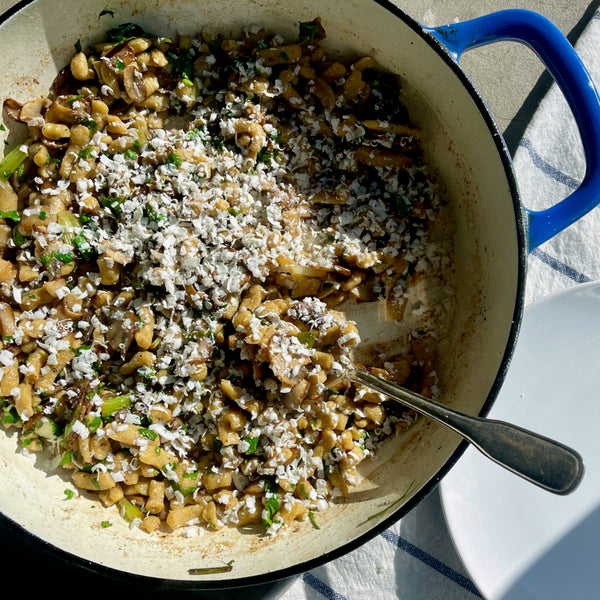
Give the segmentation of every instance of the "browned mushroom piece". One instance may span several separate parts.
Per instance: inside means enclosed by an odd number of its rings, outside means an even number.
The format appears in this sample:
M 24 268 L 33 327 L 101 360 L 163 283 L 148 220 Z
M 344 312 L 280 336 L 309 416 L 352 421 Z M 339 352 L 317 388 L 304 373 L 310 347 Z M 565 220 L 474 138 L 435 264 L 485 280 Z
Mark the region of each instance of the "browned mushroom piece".
M 131 45 L 125 42 L 124 44 L 110 47 L 107 47 L 102 54 L 101 57 L 102 62 L 107 65 L 108 68 L 118 74 L 122 72 L 125 67 L 131 64 L 135 57 L 135 51 Z
M 47 110 L 46 115 L 47 122 L 62 123 L 72 125 L 77 124 L 89 116 L 89 99 L 85 97 L 79 98 L 75 96 L 68 96 L 62 95 L 55 99 Z
M 126 93 L 133 102 L 138 104 L 144 102 L 148 95 L 146 86 L 143 79 L 142 74 L 133 63 L 124 68 L 122 75 L 123 75 L 123 81 Z
M 306 367 L 311 361 L 310 357 L 304 352 L 301 344 L 296 344 L 297 338 L 294 336 L 276 333 L 270 338 L 267 348 L 270 366 L 274 376 L 282 383 L 287 386 L 292 387 L 296 386 L 299 382 L 306 378 Z
M 37 99 L 26 102 L 22 107 L 19 114 L 19 120 L 30 125 L 36 125 L 40 126 L 43 125 L 45 111 L 51 106 L 51 101 L 46 97 L 42 97 Z
M 3 110 L 6 115 L 13 121 L 20 122 L 20 113 L 22 108 L 22 104 L 15 100 L 11 98 L 6 98 L 3 103 Z
M 69 143 L 69 139 L 65 138 L 57 140 L 55 140 L 42 136 L 41 143 L 48 148 L 52 149 L 59 150 L 67 148 Z
M 137 317 L 132 311 L 126 310 L 125 311 L 115 310 L 113 313 L 113 319 L 109 325 L 106 334 L 106 340 L 110 350 L 113 352 L 117 352 L 124 357 L 127 353 L 132 342 L 133 342 L 135 333 L 137 326 Z

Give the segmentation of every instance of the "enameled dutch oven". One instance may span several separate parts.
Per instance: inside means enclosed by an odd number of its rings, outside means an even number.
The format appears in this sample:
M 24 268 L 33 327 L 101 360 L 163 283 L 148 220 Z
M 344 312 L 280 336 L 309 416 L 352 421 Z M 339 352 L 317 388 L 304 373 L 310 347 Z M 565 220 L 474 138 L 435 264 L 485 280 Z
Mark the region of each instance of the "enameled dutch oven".
M 22 2 L 2 17 L 0 26 L 1 96 L 23 101 L 45 94 L 58 70 L 67 64 L 77 39 L 84 45 L 99 39 L 108 27 L 132 21 L 163 36 L 213 30 L 234 34 L 249 24 L 260 24 L 291 38 L 297 31 L 298 23 L 320 16 L 327 33 L 327 48 L 346 55 L 373 55 L 383 68 L 399 74 L 404 80 L 405 101 L 414 124 L 422 128 L 426 157 L 437 172 L 451 205 L 455 231 L 451 278 L 456 291 L 456 309 L 451 330 L 444 340 L 439 372 L 442 401 L 468 413 L 486 415 L 501 385 L 517 338 L 522 311 L 527 253 L 594 208 L 600 197 L 600 106 L 596 90 L 574 50 L 558 29 L 538 14 L 513 9 L 467 22 L 427 29 L 385 0 L 243 0 L 164 1 L 106 0 L 37 0 Z M 89 496 L 64 501 L 67 480 L 45 468 L 43 461 L 18 453 L 16 434 L 0 432 L 0 510 L 4 525 L 73 565 L 123 581 L 142 582 L 183 590 L 204 590 L 254 585 L 290 577 L 347 553 L 373 537 L 416 506 L 453 465 L 465 447 L 453 432 L 422 418 L 405 435 L 386 444 L 376 460 L 365 465 L 363 483 L 342 503 L 319 515 L 320 530 L 301 522 L 288 533 L 270 538 L 229 529 L 188 538 L 178 535 L 148 536 L 109 512 L 110 528 L 101 529 L 98 508 Z M 488 110 L 457 62 L 463 50 L 506 38 L 526 43 L 536 51 L 561 87 L 578 122 L 587 159 L 587 173 L 579 189 L 563 202 L 543 212 L 532 212 L 521 206 L 509 154 Z M 226 565 L 234 560 L 231 572 L 190 576 L 188 569 Z

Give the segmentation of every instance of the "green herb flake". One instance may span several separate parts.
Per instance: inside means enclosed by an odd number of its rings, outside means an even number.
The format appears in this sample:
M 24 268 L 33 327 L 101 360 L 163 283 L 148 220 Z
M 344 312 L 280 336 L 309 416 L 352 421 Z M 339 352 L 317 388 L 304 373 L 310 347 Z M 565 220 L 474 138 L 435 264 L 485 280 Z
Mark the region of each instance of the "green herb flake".
M 72 462 L 72 457 L 71 452 L 68 451 L 63 455 L 59 463 L 59 466 L 63 466 Z M 67 493 L 67 491 L 64 492 Z
M 392 197 L 392 209 L 394 213 L 398 218 L 402 219 L 406 217 L 413 209 L 413 205 L 410 199 L 407 195 L 396 192 Z
M 211 140 L 210 142 L 211 144 L 217 151 L 219 153 L 223 152 L 225 140 L 223 136 L 219 135 L 215 135 Z
M 91 133 L 95 133 L 97 131 L 98 127 L 96 121 L 90 118 L 86 117 L 86 118 L 82 119 L 81 124 L 88 128 L 89 129 Z
M 168 218 L 167 216 L 157 213 L 154 209 L 151 204 L 146 204 L 145 209 L 145 215 L 150 223 L 151 222 L 164 225 Z
M 130 148 L 125 151 L 124 156 L 126 159 L 131 160 L 136 160 L 138 156 L 137 152 L 134 150 Z
M 253 454 L 255 453 L 258 447 L 259 439 L 258 435 L 257 437 L 244 437 L 244 441 L 248 444 L 248 449 L 243 453 L 247 455 Z
M 167 164 L 172 164 L 176 166 L 176 167 L 180 167 L 183 162 L 183 161 L 182 157 L 177 154 L 173 152 L 168 156 L 167 160 Z
M 215 437 L 212 442 L 213 449 L 216 453 L 220 453 L 223 446 L 223 443 L 219 438 Z
M 302 343 L 306 345 L 309 349 L 313 348 L 315 343 L 319 336 L 319 333 L 311 330 L 312 331 L 307 331 L 299 332 L 297 335 L 298 340 Z
M 263 522 L 266 527 L 273 525 L 273 518 L 279 510 L 280 506 L 278 495 L 274 490 L 274 486 L 269 482 L 266 482 L 264 487 L 266 500 L 263 513 Z
M 107 528 L 112 526 L 112 523 L 109 521 L 102 521 L 101 523 L 101 527 L 103 528 Z
M 3 425 L 11 425 L 16 424 L 20 422 L 20 418 L 16 409 L 13 405 L 9 405 L 2 408 L 2 416 L 0 422 Z
M 65 489 L 64 492 L 65 496 L 65 500 L 70 500 L 75 496 L 75 492 L 73 490 L 69 489 Z
M 122 205 L 125 199 L 118 197 L 119 198 L 109 197 L 103 197 L 99 199 L 100 204 L 111 212 L 113 216 L 118 217 L 121 215 L 122 211 L 121 205 Z
M 145 31 L 142 27 L 134 23 L 127 22 L 109 29 L 106 34 L 107 40 L 118 43 L 122 43 L 128 40 L 139 37 L 152 38 L 156 38 L 155 35 Z M 102 11 L 101 16 L 104 14 L 109 14 L 114 17 L 113 11 Z
M 318 530 L 320 529 L 320 527 L 317 523 L 313 512 L 311 510 L 308 514 L 309 519 L 313 527 Z
M 266 164 L 270 164 L 271 160 L 273 157 L 273 153 L 266 148 L 262 148 L 257 154 L 256 159 L 257 162 L 261 162 Z
M 119 59 L 116 59 L 115 62 L 115 71 L 117 74 L 121 72 L 125 67 L 125 63 Z
M 87 159 L 91 158 L 91 147 L 87 146 L 82 149 L 78 152 L 77 157 L 79 160 L 83 159 Z
M 88 261 L 92 260 L 95 253 L 94 250 L 85 237 L 82 230 L 76 235 L 78 236 L 73 237 L 71 241 L 73 245 L 77 250 L 83 259 L 83 260 Z
M 21 218 L 17 210 L 12 210 L 10 211 L 0 211 L 0 217 L 4 219 L 13 221 L 16 225 L 17 224 L 21 221 Z
M 12 237 L 13 241 L 17 247 L 22 247 L 26 244 L 29 239 L 21 234 L 17 227 L 13 227 Z
M 73 261 L 73 253 L 62 253 L 54 252 L 53 251 L 52 256 L 58 260 L 65 263 L 68 263 Z
M 299 35 L 301 40 L 306 41 L 312 41 L 317 38 L 319 28 L 316 21 L 312 21 L 308 22 L 301 22 L 299 25 Z
M 139 428 L 138 431 L 141 436 L 152 441 L 157 439 L 158 435 L 155 431 L 152 430 L 147 428 Z

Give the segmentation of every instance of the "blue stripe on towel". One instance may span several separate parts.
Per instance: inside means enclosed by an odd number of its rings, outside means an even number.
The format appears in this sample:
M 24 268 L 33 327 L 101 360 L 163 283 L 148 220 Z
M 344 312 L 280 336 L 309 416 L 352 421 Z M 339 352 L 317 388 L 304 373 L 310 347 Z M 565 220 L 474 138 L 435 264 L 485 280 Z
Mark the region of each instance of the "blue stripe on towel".
M 310 572 L 307 572 L 303 574 L 302 578 L 304 582 L 318 592 L 328 600 L 346 600 L 344 596 L 336 592 L 328 585 Z
M 579 185 L 579 181 L 564 173 L 543 159 L 536 151 L 531 141 L 527 138 L 523 138 L 519 145 L 527 151 L 534 166 L 547 176 L 564 185 L 572 189 L 576 189 Z M 584 283 L 592 281 L 591 278 L 566 264 L 537 247 L 531 254 L 561 274 L 567 277 L 577 283 Z
M 416 546 L 390 530 L 386 530 L 381 534 L 384 539 L 391 543 L 440 573 L 451 580 L 455 583 L 479 598 L 483 598 L 472 581 L 467 577 L 453 569 L 436 558 Z
M 531 141 L 527 138 L 523 138 L 519 145 L 527 151 L 534 165 L 546 175 L 572 189 L 576 189 L 579 185 L 579 181 L 562 172 L 546 161 L 536 152 Z
M 593 280 L 585 274 L 581 273 L 548 254 L 539 248 L 535 248 L 531 254 L 561 274 L 569 278 L 577 283 L 587 283 Z

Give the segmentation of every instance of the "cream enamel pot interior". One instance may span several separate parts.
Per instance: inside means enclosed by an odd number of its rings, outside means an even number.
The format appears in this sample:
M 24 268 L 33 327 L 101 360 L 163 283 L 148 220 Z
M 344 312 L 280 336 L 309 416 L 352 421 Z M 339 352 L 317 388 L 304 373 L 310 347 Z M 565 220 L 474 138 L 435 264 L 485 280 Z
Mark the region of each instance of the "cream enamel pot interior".
M 131 21 L 164 36 L 210 29 L 234 34 L 249 24 L 260 24 L 286 35 L 294 35 L 299 22 L 320 16 L 326 30 L 328 47 L 345 55 L 373 55 L 383 67 L 403 76 L 405 101 L 414 124 L 422 128 L 426 155 L 438 174 L 452 207 L 454 246 L 452 278 L 457 300 L 453 324 L 441 347 L 440 381 L 442 401 L 471 414 L 486 414 L 502 382 L 517 337 L 522 308 L 527 252 L 596 205 L 589 188 L 597 187 L 597 170 L 590 167 L 579 196 L 544 214 L 530 213 L 521 207 L 508 153 L 487 108 L 455 60 L 466 47 L 514 36 L 546 51 L 541 35 L 560 45 L 560 52 L 551 50 L 551 68 L 568 68 L 564 80 L 565 92 L 580 123 L 585 123 L 591 137 L 600 140 L 597 97 L 593 85 L 580 84 L 586 73 L 565 39 L 539 16 L 516 11 L 460 29 L 460 24 L 427 31 L 388 2 L 368 0 L 310 0 L 288 3 L 275 0 L 133 1 L 112 1 L 108 15 L 106 0 L 40 0 L 20 3 L 0 23 L 1 95 L 22 101 L 45 94 L 58 70 L 66 65 L 78 38 L 83 45 L 100 38 L 105 28 Z M 267 538 L 230 529 L 189 538 L 178 535 L 151 537 L 133 528 L 109 511 L 112 526 L 102 530 L 97 507 L 90 496 L 63 501 L 68 481 L 48 470 L 48 465 L 18 453 L 16 434 L 0 433 L 0 513 L 8 526 L 76 565 L 122 579 L 164 581 L 182 589 L 227 588 L 281 579 L 316 566 L 356 548 L 412 509 L 442 478 L 465 448 L 456 435 L 422 418 L 405 436 L 386 444 L 376 461 L 365 466 L 363 484 L 344 501 L 319 517 L 320 530 L 301 522 L 285 535 Z M 234 560 L 231 572 L 200 576 L 187 573 L 190 568 L 224 565 Z M 599 155 L 589 138 L 585 143 L 588 156 Z

